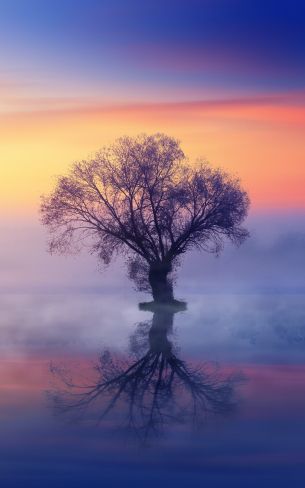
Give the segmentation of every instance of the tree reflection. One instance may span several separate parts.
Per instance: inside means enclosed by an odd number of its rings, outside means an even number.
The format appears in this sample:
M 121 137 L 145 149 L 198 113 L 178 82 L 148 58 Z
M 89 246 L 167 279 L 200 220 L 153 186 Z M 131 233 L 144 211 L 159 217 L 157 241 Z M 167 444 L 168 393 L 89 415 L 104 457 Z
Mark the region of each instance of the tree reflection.
M 235 397 L 235 384 L 241 379 L 240 375 L 232 374 L 224 376 L 217 367 L 210 364 L 190 365 L 178 357 L 172 339 L 174 314 L 186 308 L 185 304 L 181 302 L 166 304 L 151 303 L 141 304 L 140 308 L 154 312 L 152 321 L 140 322 L 130 340 L 131 358 L 127 359 L 108 351 L 103 352 L 94 368 L 96 380 L 83 383 L 75 382 L 69 372 L 57 366 L 51 365 L 51 371 L 62 385 L 49 393 L 56 410 L 60 412 L 70 412 L 79 418 L 90 412 L 99 422 L 112 412 L 123 421 L 125 427 L 137 435 L 144 442 L 151 436 L 157 436 L 163 433 L 166 425 L 189 422 L 198 427 L 204 422 L 209 414 L 227 414 L 233 410 L 236 404 Z

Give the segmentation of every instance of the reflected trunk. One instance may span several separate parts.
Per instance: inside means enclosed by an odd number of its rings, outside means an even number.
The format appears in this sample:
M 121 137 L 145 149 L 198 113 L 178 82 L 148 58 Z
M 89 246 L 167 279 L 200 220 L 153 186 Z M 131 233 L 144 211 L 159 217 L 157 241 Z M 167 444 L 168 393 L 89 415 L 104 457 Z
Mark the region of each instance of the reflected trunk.
M 168 338 L 168 334 L 172 333 L 174 315 L 177 310 L 170 307 L 165 307 L 163 308 L 157 308 L 154 312 L 152 321 L 152 325 L 149 331 L 149 350 L 154 353 L 162 353 L 166 358 L 170 355 L 172 351 L 172 344 Z

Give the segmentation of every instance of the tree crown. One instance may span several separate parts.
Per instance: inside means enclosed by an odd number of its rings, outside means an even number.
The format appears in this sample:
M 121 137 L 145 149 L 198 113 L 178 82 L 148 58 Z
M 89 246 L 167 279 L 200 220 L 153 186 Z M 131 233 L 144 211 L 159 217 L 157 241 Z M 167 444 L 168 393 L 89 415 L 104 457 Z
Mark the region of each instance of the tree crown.
M 192 247 L 218 253 L 222 248 L 226 237 L 238 246 L 249 234 L 241 225 L 247 214 L 249 200 L 238 179 L 219 169 L 214 169 L 206 162 L 199 162 L 193 165 L 189 165 L 177 140 L 161 133 L 149 136 L 122 137 L 109 147 L 101 150 L 91 159 L 73 163 L 69 175 L 58 177 L 55 189 L 51 194 L 42 197 L 41 209 L 42 223 L 48 227 L 50 234 L 49 250 L 62 253 L 78 250 L 84 244 L 89 246 L 91 252 L 96 252 L 105 264 L 109 263 L 114 253 L 124 252 L 129 258 L 136 255 L 150 266 L 157 263 L 170 263 Z

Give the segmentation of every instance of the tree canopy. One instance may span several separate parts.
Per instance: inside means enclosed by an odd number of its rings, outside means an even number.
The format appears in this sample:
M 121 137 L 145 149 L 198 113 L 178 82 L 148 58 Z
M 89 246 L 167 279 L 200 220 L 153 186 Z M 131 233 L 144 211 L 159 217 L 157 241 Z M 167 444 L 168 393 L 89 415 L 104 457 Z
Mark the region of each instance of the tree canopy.
M 63 253 L 77 251 L 84 245 L 89 246 L 90 252 L 97 254 L 104 263 L 108 264 L 114 254 L 123 253 L 132 263 L 135 259 L 151 268 L 155 266 L 163 266 L 170 270 L 173 262 L 188 250 L 194 248 L 219 253 L 226 238 L 238 245 L 244 241 L 249 234 L 242 224 L 247 214 L 249 199 L 246 192 L 241 188 L 239 180 L 220 169 L 213 169 L 205 160 L 192 164 L 187 160 L 177 140 L 160 133 L 152 135 L 141 135 L 137 137 L 122 137 L 112 145 L 97 152 L 94 157 L 74 163 L 68 175 L 58 177 L 56 187 L 52 193 L 42 197 L 41 209 L 42 223 L 48 227 L 50 234 L 49 248 L 51 252 Z

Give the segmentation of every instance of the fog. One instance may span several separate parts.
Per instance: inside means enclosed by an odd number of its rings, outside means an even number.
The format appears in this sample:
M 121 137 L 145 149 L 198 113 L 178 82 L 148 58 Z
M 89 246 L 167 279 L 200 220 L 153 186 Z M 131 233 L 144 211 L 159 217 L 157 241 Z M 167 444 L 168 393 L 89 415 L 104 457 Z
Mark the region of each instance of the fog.
M 305 290 L 305 276 L 303 271 L 305 264 L 305 214 L 299 213 L 276 213 L 270 214 L 251 214 L 247 223 L 252 236 L 238 250 L 228 243 L 219 257 L 205 253 L 191 252 L 185 256 L 178 271 L 176 287 L 178 295 L 184 295 L 189 293 L 230 292 L 242 293 L 255 292 L 274 292 L 278 291 L 295 292 Z M 121 290 L 132 292 L 133 285 L 128 281 L 124 264 L 121 259 L 117 259 L 106 270 L 99 265 L 95 256 L 87 255 L 85 251 L 75 256 L 50 256 L 47 252 L 46 233 L 37 220 L 38 219 L 5 222 L 0 225 L 0 291 L 5 292 L 45 292 L 76 291 L 89 292 Z

